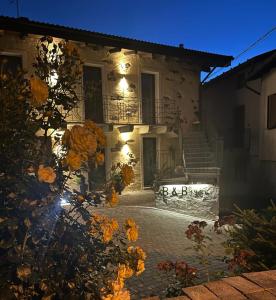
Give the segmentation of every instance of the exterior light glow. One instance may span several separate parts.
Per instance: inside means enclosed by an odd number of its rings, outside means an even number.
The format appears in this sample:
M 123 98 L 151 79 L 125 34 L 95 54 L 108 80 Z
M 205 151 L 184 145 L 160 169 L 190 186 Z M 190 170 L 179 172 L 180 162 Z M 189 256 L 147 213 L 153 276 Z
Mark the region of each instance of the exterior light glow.
M 128 89 L 128 85 L 129 86 L 127 81 L 125 77 L 122 77 L 120 80 L 119 85 L 120 89 L 124 92 Z
M 130 151 L 130 149 L 128 145 L 127 144 L 123 145 L 123 146 L 121 150 L 122 154 L 126 156 Z
M 120 134 L 120 136 L 123 142 L 124 141 L 125 142 L 129 140 L 130 138 L 131 133 L 129 132 L 124 132 Z

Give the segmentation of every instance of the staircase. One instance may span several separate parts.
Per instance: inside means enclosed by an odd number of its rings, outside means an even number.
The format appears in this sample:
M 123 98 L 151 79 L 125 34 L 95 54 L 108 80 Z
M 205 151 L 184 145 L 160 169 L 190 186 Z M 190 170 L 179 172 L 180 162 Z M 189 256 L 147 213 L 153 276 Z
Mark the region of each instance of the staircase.
M 185 166 L 185 173 L 189 182 L 208 183 L 212 183 L 216 184 L 219 180 L 220 169 L 218 166 L 217 155 L 211 146 L 211 144 L 208 140 L 203 130 L 196 127 L 191 129 L 188 133 L 183 139 L 183 147 Z

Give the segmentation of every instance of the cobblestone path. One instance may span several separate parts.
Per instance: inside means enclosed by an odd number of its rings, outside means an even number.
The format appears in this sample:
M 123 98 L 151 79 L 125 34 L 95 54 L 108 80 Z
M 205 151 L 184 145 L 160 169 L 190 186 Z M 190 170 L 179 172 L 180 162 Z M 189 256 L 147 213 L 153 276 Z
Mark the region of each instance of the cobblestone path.
M 164 296 L 163 292 L 167 285 L 167 280 L 166 276 L 158 271 L 156 266 L 160 261 L 167 260 L 185 260 L 193 266 L 199 268 L 203 272 L 202 268 L 198 264 L 195 258 L 195 253 L 191 250 L 184 250 L 192 245 L 185 235 L 185 231 L 188 225 L 197 218 L 168 211 L 157 209 L 153 207 L 137 206 L 130 206 L 135 204 L 135 200 L 130 202 L 128 206 L 124 204 L 126 200 L 122 199 L 122 204 L 117 207 L 100 209 L 103 213 L 116 218 L 122 224 L 127 217 L 134 218 L 139 227 L 139 238 L 136 244 L 143 248 L 147 254 L 146 265 L 145 263 L 146 270 L 140 276 L 128 279 L 127 286 L 131 292 L 131 299 L 141 299 L 146 296 L 157 295 Z M 212 253 L 211 259 L 212 263 L 211 272 L 222 270 L 226 265 L 217 260 L 218 256 L 223 255 L 223 249 L 221 245 L 224 236 L 219 236 L 212 232 L 210 222 L 210 234 L 213 240 Z M 149 194 L 147 194 L 148 200 L 150 200 Z

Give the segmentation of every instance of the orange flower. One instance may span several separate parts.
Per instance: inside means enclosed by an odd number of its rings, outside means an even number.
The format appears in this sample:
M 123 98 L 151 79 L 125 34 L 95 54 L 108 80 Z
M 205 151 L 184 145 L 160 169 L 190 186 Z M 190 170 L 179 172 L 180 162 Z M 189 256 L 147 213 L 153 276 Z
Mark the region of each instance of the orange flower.
M 136 248 L 136 252 L 138 255 L 140 259 L 145 260 L 146 258 L 146 254 L 141 247 L 137 246 Z
M 95 153 L 97 147 L 96 136 L 90 132 L 86 128 L 79 125 L 75 125 L 71 130 L 69 140 L 69 148 L 73 150 L 74 150 L 81 155 L 86 156 L 91 155 Z
M 107 200 L 111 207 L 113 207 L 117 205 L 118 201 L 118 197 L 116 192 L 113 186 L 112 189 L 111 193 L 107 198 Z
M 124 185 L 127 186 L 133 182 L 134 182 L 134 172 L 132 167 L 126 164 L 123 164 L 121 168 L 121 173 Z
M 130 219 L 127 219 L 125 224 L 126 230 L 126 234 L 129 241 L 136 241 L 138 238 L 138 227 L 133 219 L 129 218 Z
M 102 153 L 97 152 L 95 158 L 95 162 L 96 160 L 97 165 L 103 165 L 104 163 L 104 154 Z
M 127 265 L 123 264 L 119 264 L 118 273 L 118 278 L 123 278 L 123 279 L 131 277 L 133 274 L 133 270 Z
M 118 230 L 119 226 L 117 221 L 114 219 L 109 219 L 108 217 L 96 214 L 94 214 L 91 219 L 91 223 L 94 225 L 98 225 L 101 233 L 102 235 L 102 239 L 104 243 L 108 243 L 112 238 L 115 231 Z M 93 226 L 90 232 L 92 235 L 97 234 L 97 232 Z
M 137 276 L 141 274 L 143 271 L 144 273 L 145 268 L 144 263 L 144 261 L 140 259 L 139 258 L 137 266 L 137 270 L 136 274 Z
M 31 101 L 31 105 L 35 107 L 38 107 L 45 103 L 47 100 L 49 95 L 48 88 L 47 84 L 39 78 L 37 77 L 32 77 L 30 80 L 30 85 L 32 96 Z
M 72 171 L 79 170 L 81 166 L 82 162 L 82 157 L 74 151 L 73 150 L 69 150 L 67 155 L 66 158 L 66 163 Z
M 56 175 L 54 171 L 51 167 L 45 167 L 42 165 L 40 165 L 38 171 L 38 178 L 40 182 L 53 183 L 55 181 L 56 177 Z
M 22 280 L 24 280 L 28 278 L 31 274 L 31 268 L 28 266 L 19 266 L 17 269 L 17 277 Z
M 117 293 L 113 294 L 109 294 L 106 296 L 102 297 L 102 300 L 130 300 L 130 294 L 128 290 L 122 290 Z

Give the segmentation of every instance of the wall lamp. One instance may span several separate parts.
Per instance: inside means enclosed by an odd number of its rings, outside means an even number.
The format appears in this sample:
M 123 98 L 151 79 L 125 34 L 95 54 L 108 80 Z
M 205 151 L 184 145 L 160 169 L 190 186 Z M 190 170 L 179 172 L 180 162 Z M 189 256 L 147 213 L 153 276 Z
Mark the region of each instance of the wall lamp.
M 118 127 L 119 132 L 122 133 L 129 132 L 133 132 L 134 128 L 134 125 L 129 124 L 127 125 L 126 125 Z

